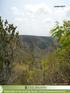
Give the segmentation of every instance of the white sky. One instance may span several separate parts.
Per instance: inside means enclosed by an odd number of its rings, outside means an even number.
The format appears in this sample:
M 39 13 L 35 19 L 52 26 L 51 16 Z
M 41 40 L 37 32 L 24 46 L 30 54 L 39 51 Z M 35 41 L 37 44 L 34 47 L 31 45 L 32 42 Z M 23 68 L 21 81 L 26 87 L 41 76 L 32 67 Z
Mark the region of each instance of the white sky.
M 50 35 L 49 32 L 51 28 L 52 28 L 56 21 L 62 22 L 64 20 L 70 20 L 70 0 L 0 0 L 0 17 L 1 15 L 4 19 L 8 19 L 9 22 L 13 23 L 18 26 L 17 30 L 19 30 L 19 34 L 30 35 L 46 36 Z M 61 8 L 54 8 L 55 5 L 64 5 L 67 7 Z

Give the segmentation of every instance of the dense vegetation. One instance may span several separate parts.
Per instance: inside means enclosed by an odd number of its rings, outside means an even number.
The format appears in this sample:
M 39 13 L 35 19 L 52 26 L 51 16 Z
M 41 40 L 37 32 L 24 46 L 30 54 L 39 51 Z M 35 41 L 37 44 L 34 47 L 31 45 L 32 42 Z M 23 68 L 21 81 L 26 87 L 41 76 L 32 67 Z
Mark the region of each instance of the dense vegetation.
M 70 48 L 70 21 L 64 21 L 62 25 L 61 26 L 58 22 L 53 29 L 51 31 L 51 37 L 46 37 L 24 36 L 20 36 L 16 30 L 16 28 L 13 24 L 9 24 L 7 20 L 5 21 L 2 20 L 0 16 L 0 84 L 31 84 L 29 85 L 34 84 L 34 85 L 37 84 L 39 85 L 44 84 L 70 84 Z
M 55 51 L 50 54 L 49 55 L 47 59 L 47 61 L 49 65 L 48 66 L 48 70 L 46 71 L 48 71 L 47 75 L 49 75 L 48 81 L 49 80 L 51 84 L 70 84 L 70 21 L 65 21 L 64 20 L 63 25 L 59 25 L 59 23 L 57 23 L 55 27 L 51 30 L 52 38 L 53 36 L 54 40 L 57 40 L 59 44 L 59 45 L 55 50 Z

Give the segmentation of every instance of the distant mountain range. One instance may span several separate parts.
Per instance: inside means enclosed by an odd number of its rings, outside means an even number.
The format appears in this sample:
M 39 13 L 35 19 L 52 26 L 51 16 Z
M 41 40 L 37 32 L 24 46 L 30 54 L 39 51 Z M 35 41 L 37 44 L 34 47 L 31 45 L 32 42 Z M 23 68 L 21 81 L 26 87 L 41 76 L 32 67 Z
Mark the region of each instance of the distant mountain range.
M 51 51 L 51 48 L 56 48 L 57 46 L 53 39 L 51 38 L 53 37 L 47 36 L 35 36 L 25 35 L 21 35 L 20 37 L 23 43 L 23 45 L 33 52 L 36 53 L 34 52 L 38 53 L 42 50 L 46 52 L 47 55 L 47 52 Z
M 48 36 L 37 36 L 25 35 L 21 35 L 20 37 L 24 44 L 25 42 L 30 48 L 39 47 L 41 49 L 45 49 L 51 47 L 49 46 L 56 47 L 56 45 L 52 37 Z

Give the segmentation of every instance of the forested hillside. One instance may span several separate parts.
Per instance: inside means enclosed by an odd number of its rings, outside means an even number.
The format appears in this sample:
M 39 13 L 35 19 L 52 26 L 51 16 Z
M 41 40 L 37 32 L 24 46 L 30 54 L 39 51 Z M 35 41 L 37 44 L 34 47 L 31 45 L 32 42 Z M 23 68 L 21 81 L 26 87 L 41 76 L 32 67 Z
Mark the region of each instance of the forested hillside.
M 16 30 L 16 28 L 13 24 L 9 24 L 7 20 L 5 21 L 1 19 L 1 16 L 0 18 L 0 84 L 15 84 L 32 85 L 40 85 L 45 84 L 43 85 L 50 84 L 70 84 L 70 48 L 70 21 L 64 21 L 62 26 L 58 22 L 53 29 L 49 32 L 51 32 L 51 36 L 49 37 L 36 36 L 20 35 L 19 34 Z

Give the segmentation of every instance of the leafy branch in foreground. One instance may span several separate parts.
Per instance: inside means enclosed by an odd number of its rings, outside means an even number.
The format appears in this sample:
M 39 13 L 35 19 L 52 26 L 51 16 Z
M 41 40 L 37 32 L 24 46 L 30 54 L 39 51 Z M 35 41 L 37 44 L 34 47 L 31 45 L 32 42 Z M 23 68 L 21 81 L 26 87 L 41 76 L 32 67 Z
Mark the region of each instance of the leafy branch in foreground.
M 47 76 L 50 77 L 46 80 L 48 81 L 52 84 L 70 84 L 70 21 L 65 21 L 64 20 L 63 25 L 56 24 L 56 26 L 51 30 L 51 34 L 53 38 L 56 42 L 58 42 L 60 47 L 57 47 L 54 52 L 50 53 L 47 59 L 48 65 Z
M 9 24 L 7 20 L 4 22 L 1 18 L 0 16 L 0 83 L 2 80 L 2 83 L 7 82 L 8 78 L 11 73 L 11 68 L 14 61 L 14 52 L 17 46 L 18 37 L 18 33 L 16 32 L 16 28 L 13 24 Z

